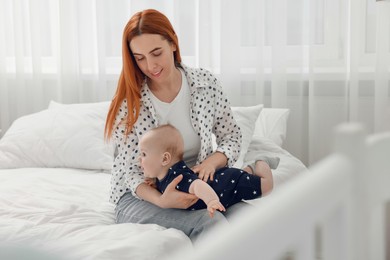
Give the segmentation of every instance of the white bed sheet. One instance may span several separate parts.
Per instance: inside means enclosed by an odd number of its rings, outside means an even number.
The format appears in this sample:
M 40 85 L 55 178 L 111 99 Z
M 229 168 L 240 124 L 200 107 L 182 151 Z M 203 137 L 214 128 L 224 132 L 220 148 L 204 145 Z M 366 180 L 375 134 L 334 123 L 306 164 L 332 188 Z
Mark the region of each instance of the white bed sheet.
M 114 206 L 108 202 L 110 179 L 110 174 L 97 171 L 65 168 L 20 168 L 18 169 L 4 169 L 0 171 L 0 243 L 14 243 L 39 249 L 69 259 L 161 259 L 178 248 L 184 247 L 193 248 L 190 240 L 180 231 L 173 229 L 166 229 L 157 225 L 123 224 L 114 224 Z M 277 169 L 273 170 L 275 189 L 281 188 L 288 180 L 306 169 L 302 162 L 270 140 L 263 138 L 253 140 L 244 161 L 248 163 L 255 160 L 258 155 L 279 156 L 280 162 Z M 255 205 L 261 198 L 250 203 Z
M 157 259 L 179 247 L 185 246 L 192 247 L 191 242 L 182 232 L 174 229 L 166 229 L 157 225 L 125 224 L 114 224 L 114 206 L 107 202 L 110 179 L 109 174 L 85 170 L 57 168 L 19 168 L 21 169 L 0 170 L 0 245 L 25 246 L 54 255 L 53 260 L 59 255 L 63 259 Z

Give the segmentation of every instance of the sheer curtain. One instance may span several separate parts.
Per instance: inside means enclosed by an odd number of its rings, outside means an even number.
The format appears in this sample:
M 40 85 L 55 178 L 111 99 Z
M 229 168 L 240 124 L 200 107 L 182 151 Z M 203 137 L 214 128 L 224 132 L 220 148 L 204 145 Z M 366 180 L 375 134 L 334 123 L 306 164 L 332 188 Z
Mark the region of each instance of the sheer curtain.
M 317 161 L 329 152 L 332 144 L 331 131 L 339 122 L 352 121 L 363 122 L 371 133 L 390 130 L 389 86 L 390 48 L 390 2 L 369 0 L 213 0 L 162 1 L 156 0 L 33 0 L 0 0 L 0 128 L 4 132 L 17 117 L 45 109 L 51 99 L 64 103 L 95 102 L 110 99 L 114 93 L 121 66 L 121 40 L 123 27 L 134 12 L 148 8 L 158 9 L 167 15 L 173 24 L 179 37 L 184 62 L 189 65 L 207 68 L 216 74 L 221 81 L 233 105 L 251 105 L 262 103 L 267 107 L 287 108 L 291 110 L 288 126 L 288 134 L 284 147 L 308 165 Z

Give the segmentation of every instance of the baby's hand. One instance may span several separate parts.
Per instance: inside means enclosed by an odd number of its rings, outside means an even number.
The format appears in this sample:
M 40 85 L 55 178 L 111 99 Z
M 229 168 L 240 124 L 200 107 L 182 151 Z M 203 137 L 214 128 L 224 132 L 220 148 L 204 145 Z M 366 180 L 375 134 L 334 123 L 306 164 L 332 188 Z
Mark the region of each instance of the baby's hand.
M 221 204 L 219 200 L 213 200 L 209 202 L 207 206 L 207 209 L 211 218 L 213 218 L 214 214 L 215 211 L 217 210 L 222 211 L 226 211 L 226 210 L 222 204 Z
M 156 188 L 157 188 L 155 183 L 155 179 L 153 178 L 151 178 L 145 177 L 144 182 L 145 183 L 150 186 Z

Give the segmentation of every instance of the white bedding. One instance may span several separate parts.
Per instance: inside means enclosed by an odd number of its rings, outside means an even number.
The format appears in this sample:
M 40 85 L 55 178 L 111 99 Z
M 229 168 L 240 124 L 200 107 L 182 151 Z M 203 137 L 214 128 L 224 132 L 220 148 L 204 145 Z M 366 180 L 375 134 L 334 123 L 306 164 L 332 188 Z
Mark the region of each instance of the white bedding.
M 13 248 L 13 253 L 24 254 L 23 250 L 31 250 L 55 255 L 51 258 L 37 257 L 33 259 L 102 259 L 159 259 L 177 249 L 184 247 L 192 248 L 191 240 L 178 230 L 164 228 L 156 225 L 124 224 L 114 224 L 114 206 L 108 203 L 110 180 L 110 170 L 114 155 L 113 147 L 103 141 L 104 123 L 109 102 L 65 105 L 52 102 L 48 109 L 16 120 L 0 141 L 0 259 L 14 259 L 6 254 Z M 286 125 L 289 113 L 288 109 L 263 109 L 262 105 L 251 107 L 236 107 L 233 111 L 243 134 L 242 154 L 239 163 L 244 165 L 253 162 L 258 155 L 280 156 L 280 163 L 277 169 L 273 171 L 275 189 L 279 189 L 288 180 L 306 169 L 302 162 L 281 147 L 286 134 Z M 33 254 L 28 251 L 28 259 Z
M 262 155 L 269 156 L 276 156 L 280 158 L 280 162 L 276 170 L 273 170 L 274 188 L 277 189 L 281 187 L 289 180 L 298 174 L 306 170 L 305 166 L 299 159 L 295 157 L 287 151 L 274 143 L 273 141 L 268 138 L 254 138 L 251 142 L 244 160 L 244 166 L 249 163 L 255 161 L 257 157 Z
M 180 246 L 191 246 L 190 240 L 180 231 L 173 229 L 167 229 L 151 224 L 146 225 L 134 224 L 114 224 L 114 206 L 107 202 L 110 179 L 109 174 L 92 171 L 74 169 L 54 168 L 22 168 L 18 169 L 0 170 L 0 243 L 14 243 L 53 253 L 66 259 L 156 259 Z
M 97 171 L 62 168 L 20 168 L 0 170 L 0 241 L 8 243 L 15 243 L 29 246 L 71 259 L 157 259 L 179 247 L 186 246 L 191 248 L 191 242 L 182 232 L 174 229 L 166 229 L 156 225 L 124 224 L 114 224 L 114 206 L 107 202 L 111 175 Z M 273 155 L 278 155 L 281 159 L 278 169 L 274 170 L 275 182 L 276 189 L 291 176 L 291 172 L 297 173 L 304 169 L 303 164 L 289 153 L 271 142 L 265 139 L 257 144 L 262 146 L 262 154 Z M 255 156 L 254 152 L 249 150 L 247 157 Z

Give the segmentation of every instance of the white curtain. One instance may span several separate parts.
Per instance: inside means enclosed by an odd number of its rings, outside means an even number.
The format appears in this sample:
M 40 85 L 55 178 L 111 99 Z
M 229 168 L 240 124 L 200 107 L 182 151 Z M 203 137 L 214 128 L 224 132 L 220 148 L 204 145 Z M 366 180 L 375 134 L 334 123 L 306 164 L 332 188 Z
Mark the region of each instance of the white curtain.
M 45 109 L 51 99 L 64 103 L 93 102 L 112 99 L 121 67 L 121 42 L 123 27 L 134 12 L 148 8 L 158 9 L 167 15 L 173 24 L 179 37 L 183 60 L 187 65 L 204 67 L 215 73 L 221 81 L 233 105 L 251 105 L 262 103 L 267 107 L 287 108 L 291 109 L 287 138 L 284 147 L 308 165 L 317 161 L 331 151 L 332 141 L 331 136 L 332 128 L 343 121 L 362 121 L 371 133 L 390 130 L 389 74 L 390 56 L 390 2 L 369 0 L 185 0 L 166 1 L 156 0 L 32 0 L 0 0 L 0 128 L 4 132 L 17 117 Z

